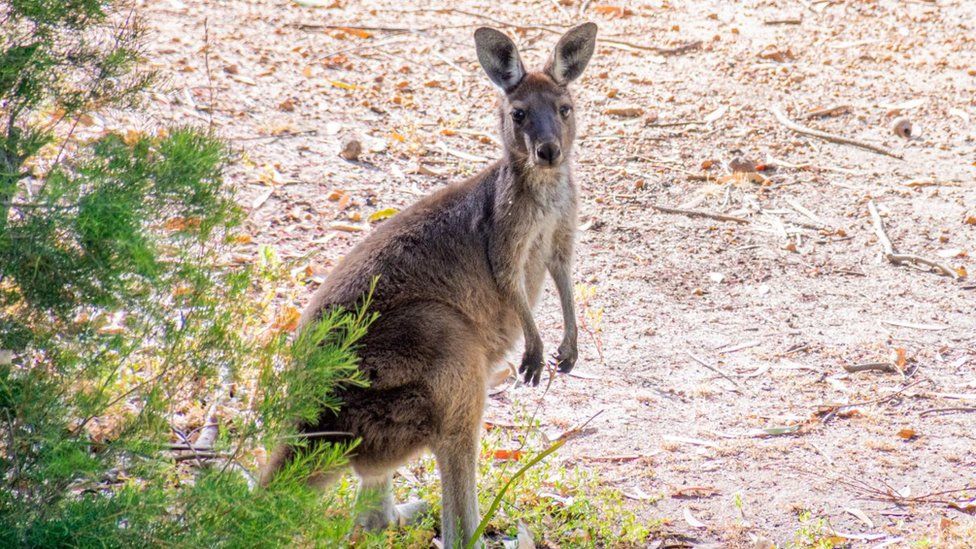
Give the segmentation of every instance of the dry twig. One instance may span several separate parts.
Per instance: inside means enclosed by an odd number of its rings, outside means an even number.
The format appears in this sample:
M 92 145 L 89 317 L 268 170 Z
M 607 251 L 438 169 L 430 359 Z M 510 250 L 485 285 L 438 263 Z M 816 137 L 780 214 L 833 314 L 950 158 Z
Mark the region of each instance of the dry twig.
M 855 373 L 867 371 L 896 372 L 899 370 L 890 362 L 874 362 L 872 363 L 868 363 L 853 365 L 843 365 L 844 370 L 850 373 Z
M 891 263 L 897 265 L 923 265 L 935 269 L 938 273 L 949 277 L 955 280 L 960 279 L 960 276 L 952 269 L 938 262 L 914 255 L 895 253 L 893 246 L 885 231 L 883 222 L 872 199 L 868 204 L 877 237 L 883 248 L 884 257 Z
M 798 124 L 790 119 L 777 107 L 772 107 L 771 111 L 779 122 L 786 127 L 794 132 L 815 137 L 839 144 L 845 144 L 854 146 L 898 159 L 902 159 L 902 155 L 891 151 L 885 148 L 860 140 L 837 135 L 817 130 Z
M 928 415 L 938 414 L 961 413 L 965 413 L 976 412 L 976 407 L 948 407 L 944 408 L 935 408 L 926 410 L 920 413 L 920 417 L 924 417 Z
M 689 351 L 686 351 L 687 356 L 699 364 L 708 369 L 714 372 L 723 378 L 731 382 L 735 387 L 741 387 L 741 385 L 734 379 L 715 367 L 709 364 L 695 355 Z
M 716 220 L 733 222 L 743 224 L 750 224 L 749 220 L 738 217 L 701 211 L 672 208 L 658 205 L 651 205 L 652 209 L 665 213 L 713 219 Z

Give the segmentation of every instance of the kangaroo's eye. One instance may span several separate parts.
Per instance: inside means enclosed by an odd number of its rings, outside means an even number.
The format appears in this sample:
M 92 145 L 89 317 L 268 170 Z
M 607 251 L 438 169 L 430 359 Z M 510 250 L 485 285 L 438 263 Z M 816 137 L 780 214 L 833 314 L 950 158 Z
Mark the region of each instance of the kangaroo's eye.
M 572 109 L 573 108 L 567 105 L 562 105 L 559 110 L 560 114 L 564 117 L 568 116 Z
M 525 120 L 526 112 L 522 109 L 514 109 L 511 114 L 512 118 L 516 124 L 520 124 Z

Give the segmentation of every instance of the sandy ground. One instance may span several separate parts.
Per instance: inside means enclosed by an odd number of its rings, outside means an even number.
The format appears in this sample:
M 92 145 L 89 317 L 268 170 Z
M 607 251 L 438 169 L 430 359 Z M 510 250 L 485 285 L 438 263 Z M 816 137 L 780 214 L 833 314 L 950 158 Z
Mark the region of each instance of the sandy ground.
M 427 2 L 335 0 L 315 9 L 284 1 L 221 2 L 141 1 L 150 36 L 147 58 L 169 78 L 152 100 L 153 119 L 133 122 L 146 131 L 163 124 L 210 124 L 244 154 L 230 174 L 247 209 L 255 245 L 274 245 L 282 256 L 308 266 L 308 285 L 285 297 L 300 307 L 333 263 L 376 224 L 368 217 L 387 208 L 403 208 L 421 195 L 477 171 L 500 152 L 494 137 L 494 92 L 477 64 L 471 34 L 478 25 L 497 26 L 516 37 L 528 66 L 540 66 L 562 29 L 585 19 L 598 22 L 603 42 L 575 90 L 581 122 L 576 171 L 582 196 L 577 272 L 585 328 L 576 375 L 558 377 L 542 401 L 538 418 L 546 429 L 566 428 L 602 410 L 589 432 L 562 449 L 560 459 L 598 469 L 604 482 L 619 487 L 642 514 L 669 520 L 666 529 L 700 543 L 750 546 L 753 534 L 786 543 L 794 534 L 800 509 L 825 517 L 857 547 L 921 538 L 945 518 L 959 522 L 973 519 L 941 501 L 976 497 L 974 491 L 929 498 L 930 493 L 975 486 L 976 412 L 926 410 L 976 407 L 976 128 L 976 4 L 967 0 L 895 1 L 593 2 L 578 0 L 499 3 L 446 2 L 435 12 Z M 895 250 L 942 262 L 960 280 L 885 261 L 868 209 L 875 203 Z M 801 124 L 885 147 L 902 159 L 794 133 L 775 119 L 774 106 Z M 515 404 L 533 408 L 543 391 L 516 386 L 494 395 L 486 416 L 497 422 L 511 421 Z M 554 350 L 561 331 L 557 301 L 550 287 L 538 316 L 545 343 Z M 652 205 L 731 215 L 746 223 L 663 213 Z M 364 144 L 360 162 L 346 162 L 337 154 L 352 137 Z M 895 371 L 848 373 L 843 367 L 872 362 L 889 363 Z M 912 123 L 911 137 L 897 137 L 890 127 L 902 115 Z M 760 176 L 731 170 L 758 163 Z M 844 106 L 822 117 L 809 113 Z

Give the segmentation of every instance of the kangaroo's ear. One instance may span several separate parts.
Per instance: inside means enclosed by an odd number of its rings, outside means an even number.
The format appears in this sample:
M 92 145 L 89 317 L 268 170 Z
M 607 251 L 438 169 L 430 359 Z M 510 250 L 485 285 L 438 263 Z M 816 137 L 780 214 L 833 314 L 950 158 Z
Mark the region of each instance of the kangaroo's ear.
M 476 30 L 474 34 L 478 59 L 481 65 L 493 83 L 507 93 L 511 92 L 522 80 L 526 73 L 514 42 L 507 36 L 501 32 L 491 28 L 483 27 Z
M 557 44 L 554 51 L 545 68 L 545 72 L 560 85 L 566 85 L 580 76 L 594 53 L 597 30 L 597 25 L 592 22 L 588 22 L 573 28 L 563 35 Z

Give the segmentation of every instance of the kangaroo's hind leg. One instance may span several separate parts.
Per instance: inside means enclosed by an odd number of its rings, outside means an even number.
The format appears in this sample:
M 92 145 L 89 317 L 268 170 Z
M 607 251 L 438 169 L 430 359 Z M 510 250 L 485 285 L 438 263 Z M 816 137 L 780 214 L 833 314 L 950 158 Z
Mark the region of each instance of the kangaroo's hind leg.
M 472 346 L 456 354 L 457 358 L 441 371 L 440 413 L 445 417 L 440 436 L 430 445 L 436 459 L 442 482 L 442 540 L 445 547 L 463 546 L 472 539 L 480 521 L 477 490 L 477 472 L 483 411 L 486 398 L 486 370 L 484 352 L 476 346 Z M 475 547 L 481 547 L 481 540 L 475 540 Z
M 429 510 L 425 501 L 416 501 L 395 505 L 392 490 L 392 474 L 366 477 L 361 478 L 361 485 L 357 499 L 357 503 L 365 508 L 356 521 L 367 530 L 381 530 L 393 525 L 403 525 L 413 523 Z
M 442 482 L 442 540 L 445 548 L 452 548 L 462 546 L 472 538 L 480 521 L 476 486 L 479 433 L 473 428 L 469 433 L 444 438 L 434 450 Z M 474 546 L 481 547 L 480 540 Z

